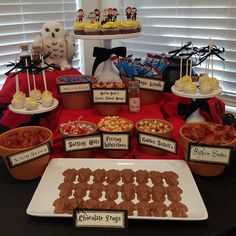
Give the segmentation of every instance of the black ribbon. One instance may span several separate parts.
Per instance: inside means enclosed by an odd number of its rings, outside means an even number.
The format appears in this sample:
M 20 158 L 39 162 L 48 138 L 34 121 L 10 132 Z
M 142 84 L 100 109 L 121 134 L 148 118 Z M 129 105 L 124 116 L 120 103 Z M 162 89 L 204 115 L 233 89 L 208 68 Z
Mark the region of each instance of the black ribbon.
M 126 57 L 126 47 L 117 47 L 110 49 L 102 48 L 98 47 L 94 47 L 93 56 L 96 57 L 93 66 L 92 71 L 92 75 L 94 75 L 99 64 L 107 60 L 114 54 L 118 56 L 125 57 Z
M 193 113 L 199 108 L 205 111 L 211 116 L 210 109 L 209 110 L 208 100 L 210 99 L 197 99 L 194 101 L 192 100 L 191 104 L 179 104 L 178 107 L 178 115 L 184 116 L 184 120 L 185 120 Z

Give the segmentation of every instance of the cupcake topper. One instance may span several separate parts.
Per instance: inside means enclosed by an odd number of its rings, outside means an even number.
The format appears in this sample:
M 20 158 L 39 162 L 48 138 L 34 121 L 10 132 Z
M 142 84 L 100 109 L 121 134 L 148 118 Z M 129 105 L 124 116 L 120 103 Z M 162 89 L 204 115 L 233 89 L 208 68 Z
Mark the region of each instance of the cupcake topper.
M 16 92 L 19 92 L 19 80 L 18 73 L 16 73 L 15 76 Z M 15 57 L 15 65 L 17 63 L 17 59 Z M 15 68 L 15 72 L 17 72 L 17 68 Z
M 27 81 L 29 93 L 29 95 L 31 90 L 30 85 L 30 80 L 29 75 L 28 62 L 26 58 L 25 60 L 26 69 L 27 77 Z
M 95 10 L 94 8 L 95 17 L 96 15 L 95 20 L 96 22 L 100 22 L 100 12 L 97 8 Z
M 118 8 L 114 8 L 112 9 L 112 13 L 113 17 L 112 15 L 112 21 L 115 22 L 117 21 L 117 16 L 118 18 L 119 13 L 117 9 Z
M 88 16 L 88 19 L 91 21 L 89 22 L 93 24 L 94 23 L 95 23 L 96 16 L 95 12 L 90 12 Z
M 137 8 L 136 7 L 132 7 L 131 12 L 131 17 L 132 21 L 136 21 L 137 17 Z
M 131 7 L 127 7 L 125 11 L 126 12 L 126 16 L 127 20 L 131 20 L 132 14 L 132 8 Z
M 42 70 L 43 81 L 44 85 L 45 91 L 49 91 L 47 90 L 47 86 L 46 79 L 45 70 Z M 44 60 L 43 56 L 40 56 L 42 60 L 42 67 L 44 67 L 45 66 L 44 61 Z
M 83 20 L 85 16 L 84 10 L 83 9 L 79 9 L 76 13 L 76 22 L 83 22 Z

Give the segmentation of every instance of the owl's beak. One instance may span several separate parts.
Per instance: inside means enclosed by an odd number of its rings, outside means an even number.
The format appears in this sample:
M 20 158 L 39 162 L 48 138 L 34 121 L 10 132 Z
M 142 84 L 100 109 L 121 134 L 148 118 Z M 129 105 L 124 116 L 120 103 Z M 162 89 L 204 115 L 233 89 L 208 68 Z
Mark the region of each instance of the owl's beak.
M 52 35 L 53 39 L 55 36 L 55 34 L 53 32 Z

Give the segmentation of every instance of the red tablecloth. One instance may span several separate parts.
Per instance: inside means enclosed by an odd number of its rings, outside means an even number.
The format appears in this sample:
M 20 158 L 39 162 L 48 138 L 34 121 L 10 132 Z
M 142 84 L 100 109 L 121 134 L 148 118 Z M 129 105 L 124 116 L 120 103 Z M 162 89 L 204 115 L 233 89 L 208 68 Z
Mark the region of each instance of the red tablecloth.
M 61 124 L 70 120 L 72 121 L 76 119 L 81 116 L 83 120 L 91 121 L 97 123 L 102 117 L 95 108 L 92 109 L 70 110 L 63 109 L 59 121 L 59 125 L 54 133 L 53 158 L 58 157 L 67 157 L 66 153 L 64 153 L 62 140 L 59 129 Z M 160 109 L 160 102 L 154 104 L 148 105 L 142 105 L 140 113 L 129 113 L 127 106 L 123 106 L 119 116 L 127 118 L 135 122 L 141 119 L 146 118 L 155 118 L 164 119 Z M 139 152 L 137 148 L 137 144 L 136 135 L 133 135 L 131 145 L 132 150 L 125 155 L 124 158 L 150 159 L 183 159 L 182 150 L 180 145 L 178 145 L 178 154 L 174 155 L 169 153 L 164 154 L 163 156 L 159 156 L 146 154 Z M 179 132 L 180 127 L 186 123 L 180 118 L 171 116 L 168 120 L 173 124 L 174 128 L 172 138 L 177 141 L 178 140 Z M 106 157 L 101 150 L 94 151 L 94 157 L 99 158 L 106 158 Z

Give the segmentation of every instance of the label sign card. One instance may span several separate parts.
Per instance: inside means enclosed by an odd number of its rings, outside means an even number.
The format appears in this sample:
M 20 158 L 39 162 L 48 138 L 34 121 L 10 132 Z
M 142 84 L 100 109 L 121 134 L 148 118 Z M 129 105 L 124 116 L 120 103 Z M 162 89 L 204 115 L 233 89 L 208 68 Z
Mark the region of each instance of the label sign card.
M 27 150 L 10 155 L 7 157 L 8 163 L 10 168 L 13 168 L 28 162 L 32 161 L 41 157 L 47 155 L 51 153 L 51 147 L 49 142 L 42 144 Z
M 201 145 L 190 143 L 189 147 L 189 151 L 188 160 L 190 161 L 199 162 L 210 163 L 226 165 L 229 164 L 230 158 L 232 152 L 232 148 L 231 147 L 213 146 L 205 145 Z
M 150 90 L 157 91 L 163 91 L 164 89 L 165 82 L 163 80 L 155 78 L 136 77 L 133 78 L 138 81 L 139 81 L 140 89 Z
M 103 210 L 83 209 L 74 209 L 73 218 L 74 222 L 74 226 L 79 229 L 91 228 L 96 229 L 100 228 L 109 229 L 122 230 L 126 230 L 127 228 L 127 211 L 119 210 Z
M 126 104 L 127 102 L 127 89 L 117 89 L 119 88 L 113 89 L 107 89 L 103 88 L 105 89 L 93 89 L 93 103 L 97 104 L 101 103 L 104 104 Z
M 67 93 L 84 92 L 91 91 L 91 83 L 85 82 L 84 83 L 74 84 L 59 84 L 58 86 L 58 90 L 60 94 Z
M 177 143 L 174 141 L 170 139 L 165 138 L 150 134 L 146 134 L 146 133 L 139 132 L 138 135 L 138 144 L 151 147 L 154 148 L 160 149 L 174 154 L 177 154 Z
M 63 139 L 64 143 L 64 148 L 65 152 L 77 151 L 81 150 L 92 149 L 101 148 L 101 136 L 99 135 L 87 135 L 83 136 L 79 136 L 71 137 L 67 137 Z
M 130 133 L 102 133 L 102 149 L 108 150 L 130 150 Z

